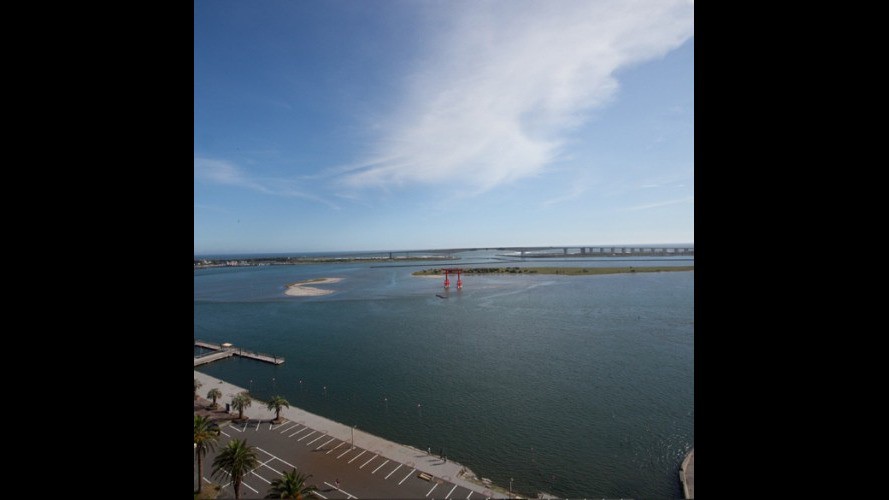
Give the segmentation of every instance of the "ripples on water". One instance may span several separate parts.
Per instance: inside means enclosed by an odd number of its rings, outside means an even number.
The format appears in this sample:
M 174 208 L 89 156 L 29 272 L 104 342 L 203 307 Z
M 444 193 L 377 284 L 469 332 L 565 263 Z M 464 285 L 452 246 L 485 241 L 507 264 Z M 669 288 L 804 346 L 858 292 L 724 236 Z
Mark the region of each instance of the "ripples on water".
M 279 392 L 295 406 L 423 450 L 429 445 L 504 487 L 513 476 L 513 489 L 531 496 L 542 490 L 561 496 L 638 497 L 682 497 L 677 474 L 682 459 L 694 440 L 693 272 L 580 276 L 522 275 L 464 276 L 464 290 L 443 292 L 440 278 L 411 277 L 411 272 L 422 267 L 376 268 L 364 264 L 320 265 L 201 270 L 195 273 L 195 337 L 284 356 L 288 360 L 280 367 L 234 357 L 202 367 L 201 371 L 249 388 L 260 400 Z M 283 296 L 286 283 L 316 277 L 344 277 L 341 283 L 324 286 L 337 292 L 323 297 L 297 298 Z M 660 265 L 651 261 L 628 264 L 629 258 L 553 265 Z M 528 265 L 551 265 L 540 260 Z

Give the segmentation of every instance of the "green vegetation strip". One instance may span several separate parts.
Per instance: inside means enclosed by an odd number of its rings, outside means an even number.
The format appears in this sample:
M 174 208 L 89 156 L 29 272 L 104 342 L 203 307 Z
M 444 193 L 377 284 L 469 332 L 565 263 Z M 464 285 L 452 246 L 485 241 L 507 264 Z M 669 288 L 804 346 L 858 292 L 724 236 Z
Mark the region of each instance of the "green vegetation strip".
M 517 267 L 495 268 L 471 268 L 463 270 L 463 274 L 541 274 L 564 275 L 594 275 L 628 273 L 659 272 L 693 271 L 695 266 L 656 266 L 654 267 Z M 413 272 L 414 276 L 442 275 L 441 269 L 429 269 Z

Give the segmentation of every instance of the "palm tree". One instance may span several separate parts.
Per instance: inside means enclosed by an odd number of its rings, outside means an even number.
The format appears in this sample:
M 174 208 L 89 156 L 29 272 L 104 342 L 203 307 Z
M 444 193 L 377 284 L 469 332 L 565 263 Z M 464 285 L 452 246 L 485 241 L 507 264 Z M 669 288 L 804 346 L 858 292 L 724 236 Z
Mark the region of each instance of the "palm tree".
M 195 401 L 198 397 L 197 391 L 202 385 L 202 383 L 195 378 L 194 381 L 194 399 Z
M 215 409 L 217 406 L 216 401 L 217 403 L 217 398 L 221 397 L 222 395 L 221 391 L 217 388 L 213 388 L 208 392 L 207 397 L 212 399 L 212 407 Z
M 273 397 L 267 404 L 267 409 L 270 411 L 274 410 L 276 413 L 275 419 L 276 423 L 280 422 L 280 412 L 283 407 L 289 408 L 289 402 L 285 399 L 279 395 Z
M 243 419 L 243 412 L 246 408 L 251 406 L 252 400 L 248 392 L 244 391 L 235 396 L 232 400 L 231 404 L 233 408 L 239 411 L 238 419 L 241 420 Z
M 242 478 L 257 467 L 259 463 L 253 447 L 247 445 L 245 440 L 241 440 L 233 439 L 215 458 L 213 464 L 213 476 L 217 476 L 224 479 L 227 474 L 234 490 L 236 500 L 240 499 L 239 495 Z
M 284 472 L 283 477 L 273 480 L 267 498 L 303 499 L 303 495 L 308 495 L 317 489 L 315 485 L 305 485 L 305 481 L 313 475 L 305 475 L 297 473 L 295 468 L 288 472 Z
M 220 431 L 216 423 L 211 421 L 206 417 L 194 415 L 194 436 L 195 450 L 198 466 L 198 486 L 197 493 L 201 493 L 203 473 L 202 472 L 202 461 L 207 452 L 215 449 L 217 441 Z

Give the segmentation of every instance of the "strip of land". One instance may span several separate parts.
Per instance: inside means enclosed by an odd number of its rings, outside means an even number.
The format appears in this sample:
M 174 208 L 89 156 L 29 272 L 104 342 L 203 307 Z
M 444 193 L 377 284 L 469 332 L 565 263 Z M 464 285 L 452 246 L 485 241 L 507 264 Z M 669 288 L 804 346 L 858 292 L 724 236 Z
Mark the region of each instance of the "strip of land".
M 560 275 L 595 275 L 629 273 L 664 272 L 694 271 L 694 266 L 654 266 L 652 267 L 516 267 L 494 268 L 470 268 L 461 270 L 463 274 L 537 274 Z M 437 276 L 443 274 L 441 269 L 436 268 L 413 272 L 413 276 Z
M 339 283 L 343 278 L 316 278 L 314 279 L 304 280 L 288 284 L 285 294 L 289 296 L 298 296 L 302 297 L 307 296 L 320 296 L 334 293 L 334 290 L 328 290 L 307 286 L 309 284 L 313 284 L 317 285 Z
M 683 461 L 680 470 L 680 479 L 683 486 L 684 498 L 689 499 L 694 499 L 694 448 L 692 448 Z
M 327 257 L 275 257 L 232 259 L 194 259 L 194 270 L 224 267 L 245 267 L 279 265 L 300 265 L 326 263 L 368 263 L 391 262 L 433 261 L 452 260 L 460 260 L 452 255 L 441 255 L 403 256 L 379 256 L 355 257 L 349 256 L 337 257 L 333 256 Z

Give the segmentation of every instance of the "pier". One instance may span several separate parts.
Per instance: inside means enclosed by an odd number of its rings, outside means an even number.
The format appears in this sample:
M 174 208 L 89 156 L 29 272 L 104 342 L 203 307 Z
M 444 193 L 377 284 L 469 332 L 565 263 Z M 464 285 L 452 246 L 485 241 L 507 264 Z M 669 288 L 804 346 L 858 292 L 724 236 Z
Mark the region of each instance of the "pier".
M 194 346 L 217 351 L 211 354 L 206 355 L 194 358 L 194 367 L 232 356 L 239 356 L 279 365 L 285 361 L 284 358 L 272 355 L 245 350 L 239 347 L 235 347 L 229 344 L 225 344 L 221 345 L 199 340 L 194 340 Z

